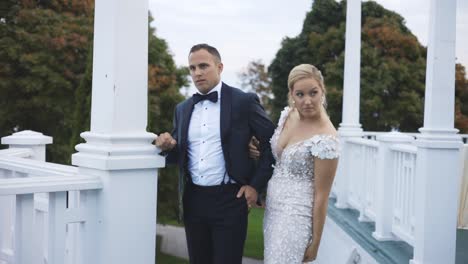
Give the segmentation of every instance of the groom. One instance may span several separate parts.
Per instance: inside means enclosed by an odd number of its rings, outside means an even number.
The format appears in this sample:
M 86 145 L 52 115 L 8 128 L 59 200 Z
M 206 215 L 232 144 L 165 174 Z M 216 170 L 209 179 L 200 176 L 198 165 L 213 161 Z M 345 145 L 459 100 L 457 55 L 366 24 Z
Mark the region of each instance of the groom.
M 216 48 L 206 44 L 199 44 L 192 47 L 189 54 L 189 68 L 192 79 L 198 91 L 190 98 L 177 105 L 174 117 L 174 128 L 172 135 L 164 132 L 156 140 L 156 146 L 168 154 L 167 163 L 179 163 L 179 185 L 184 189 L 183 196 L 184 222 L 190 261 L 191 264 L 241 264 L 247 227 L 248 208 L 254 206 L 257 200 L 258 192 L 264 188 L 272 173 L 273 158 L 269 142 L 274 130 L 274 126 L 267 116 L 256 95 L 251 93 L 245 93 L 220 81 L 223 68 L 220 55 Z M 248 154 L 248 143 L 253 135 L 260 141 L 260 157 L 256 166 Z

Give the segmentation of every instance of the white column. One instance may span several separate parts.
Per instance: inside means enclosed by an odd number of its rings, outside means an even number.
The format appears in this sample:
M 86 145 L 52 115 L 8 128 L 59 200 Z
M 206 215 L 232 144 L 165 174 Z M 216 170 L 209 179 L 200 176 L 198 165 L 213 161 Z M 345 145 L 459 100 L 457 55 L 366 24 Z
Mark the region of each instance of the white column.
M 348 199 L 349 177 L 349 154 L 347 143 L 347 139 L 351 137 L 360 137 L 362 130 L 361 125 L 359 122 L 360 84 L 361 28 L 361 0 L 348 0 L 347 5 L 346 21 L 345 52 L 344 80 L 343 89 L 343 100 L 342 121 L 338 131 L 342 142 L 343 150 L 338 167 L 335 193 L 337 198 L 336 206 L 339 208 L 344 208 L 348 207 L 347 201 Z
M 146 132 L 147 116 L 148 12 L 148 0 L 96 0 L 95 7 L 92 106 L 91 113 L 91 131 L 80 134 L 87 142 L 76 146 L 79 153 L 72 155 L 72 163 L 80 167 L 80 173 L 95 175 L 101 177 L 104 187 L 97 195 L 97 210 L 96 219 L 87 221 L 81 230 L 96 230 L 95 234 L 84 235 L 96 248 L 87 247 L 87 251 L 83 252 L 83 259 L 93 260 L 93 263 L 154 263 L 155 255 L 156 215 L 157 168 L 164 166 L 164 159 L 156 154 L 155 147 L 150 143 L 156 138 L 154 134 Z
M 455 58 L 456 0 L 431 0 L 430 25 L 428 44 L 425 103 L 424 127 L 420 129 L 421 133 L 415 143 L 418 148 L 416 170 L 416 213 L 414 257 L 411 263 L 417 264 L 442 263 L 455 263 L 458 190 L 460 171 L 460 149 L 463 143 L 454 128 Z
M 345 47 L 344 83 L 343 87 L 343 103 L 342 122 L 340 125 L 340 130 L 344 130 L 361 131 L 361 125 L 359 121 L 360 85 L 360 68 L 361 46 L 361 0 L 347 0 L 346 24 Z
M 396 144 L 408 144 L 413 141 L 413 137 L 404 134 L 399 132 L 390 132 L 376 137 L 379 142 L 376 182 L 376 211 L 375 232 L 372 233 L 373 237 L 380 241 L 392 240 L 396 239 L 392 234 L 393 204 L 394 197 L 393 196 L 394 178 L 395 176 L 393 167 L 391 145 Z
M 44 161 L 46 160 L 46 145 L 51 144 L 53 140 L 51 136 L 46 136 L 41 133 L 29 130 L 18 132 L 8 136 L 2 138 L 1 141 L 2 144 L 9 145 L 9 148 L 28 148 L 33 151 L 33 155 L 31 158 L 35 160 Z

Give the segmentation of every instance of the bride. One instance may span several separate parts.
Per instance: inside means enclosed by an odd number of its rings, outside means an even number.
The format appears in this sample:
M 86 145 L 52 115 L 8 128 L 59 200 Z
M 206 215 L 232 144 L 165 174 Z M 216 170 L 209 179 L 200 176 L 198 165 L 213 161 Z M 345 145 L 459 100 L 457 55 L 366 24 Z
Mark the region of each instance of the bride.
M 338 163 L 339 149 L 339 142 L 337 138 L 337 133 L 325 110 L 325 101 L 326 90 L 321 72 L 314 66 L 309 64 L 301 64 L 292 69 L 288 77 L 289 99 L 289 106 L 283 110 L 276 129 L 270 141 L 272 149 L 276 162 L 273 175 L 268 184 L 264 222 L 264 264 L 290 264 L 308 262 L 316 259 L 327 212 L 328 199 Z M 255 151 L 255 147 L 251 145 L 251 156 Z

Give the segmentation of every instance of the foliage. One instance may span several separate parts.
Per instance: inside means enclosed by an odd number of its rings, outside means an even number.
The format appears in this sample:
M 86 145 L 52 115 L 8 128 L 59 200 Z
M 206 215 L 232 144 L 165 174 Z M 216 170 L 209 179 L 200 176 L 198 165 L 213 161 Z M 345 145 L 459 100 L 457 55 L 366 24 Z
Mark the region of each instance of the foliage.
M 148 74 L 149 78 L 148 85 L 149 92 L 148 97 L 150 109 L 149 109 L 148 130 L 158 134 L 172 130 L 173 126 L 172 121 L 175 107 L 183 98 L 179 91 L 180 87 L 189 85 L 186 77 L 188 74 L 188 69 L 184 68 L 177 68 L 169 51 L 167 43 L 162 39 L 156 37 L 155 28 L 149 27 L 149 63 Z M 177 218 L 178 212 L 178 176 L 178 172 L 176 167 L 169 167 L 159 170 L 158 187 L 158 219 L 173 219 Z M 150 23 L 154 20 L 150 15 Z
M 92 39 L 92 13 L 88 5 L 89 1 L 10 1 L 3 3 L 0 16 L 0 36 L 0 95 L 0 135 L 7 135 L 19 130 L 31 129 L 54 137 L 54 144 L 48 148 L 48 159 L 56 162 L 65 163 L 69 160 L 70 152 L 69 142 L 73 129 L 72 118 L 74 101 L 73 93 L 81 81 L 84 75 L 89 46 Z
M 0 89 L 0 135 L 8 135 L 16 131 L 28 129 L 41 132 L 54 138 L 54 144 L 48 146 L 47 160 L 57 163 L 69 163 L 75 145 L 81 142 L 80 133 L 90 129 L 90 115 L 93 55 L 92 49 L 94 0 L 56 0 L 42 1 L 20 0 L 7 0 L 0 3 Z M 176 67 L 166 42 L 156 36 L 154 27 L 149 24 L 148 85 L 149 92 L 148 107 L 149 115 L 148 130 L 157 133 L 171 130 L 173 109 L 183 98 L 178 88 L 188 85 L 187 77 L 188 69 Z M 174 168 L 161 171 L 159 181 L 159 216 L 171 215 L 175 217 L 177 210 L 177 178 Z M 154 20 L 149 13 L 149 23 Z
M 247 91 L 256 93 L 259 97 L 262 104 L 268 114 L 271 114 L 272 110 L 272 102 L 273 96 L 271 92 L 271 79 L 268 74 L 267 70 L 264 64 L 259 60 L 252 60 L 248 65 L 246 70 L 242 72 L 238 75 L 241 80 L 241 87 Z
M 392 129 L 397 129 L 403 131 L 414 131 L 423 126 L 423 110 L 426 64 L 426 50 L 405 25 L 404 19 L 397 13 L 387 10 L 375 2 L 370 1 L 362 3 L 362 11 L 360 113 L 360 122 L 365 130 L 374 131 L 388 131 Z M 272 89 L 274 96 L 272 117 L 277 120 L 280 112 L 287 103 L 287 78 L 290 70 L 295 66 L 302 63 L 309 63 L 318 67 L 324 76 L 327 89 L 328 112 L 334 125 L 338 126 L 341 121 L 344 69 L 345 27 L 346 1 L 337 2 L 333 0 L 315 0 L 312 9 L 306 16 L 302 31 L 297 37 L 284 39 L 281 47 L 268 69 L 272 80 Z M 466 124 L 466 117 L 468 100 L 458 97 L 467 94 L 466 88 L 457 88 L 458 113 L 456 126 L 461 129 L 462 124 Z M 457 66 L 457 76 L 461 76 L 460 67 Z M 461 81 L 455 85 L 462 85 Z
M 456 91 L 455 114 L 455 125 L 460 131 L 460 133 L 468 133 L 468 81 L 466 75 L 465 67 L 460 64 L 456 64 L 456 79 L 455 77 L 456 84 Z

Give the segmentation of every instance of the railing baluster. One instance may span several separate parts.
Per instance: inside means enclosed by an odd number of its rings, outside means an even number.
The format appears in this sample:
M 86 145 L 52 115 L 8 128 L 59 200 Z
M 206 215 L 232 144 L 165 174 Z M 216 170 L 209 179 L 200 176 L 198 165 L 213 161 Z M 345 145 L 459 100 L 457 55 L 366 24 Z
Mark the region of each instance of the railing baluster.
M 394 160 L 393 162 L 395 178 L 395 182 L 393 190 L 394 195 L 393 214 L 392 233 L 403 240 L 412 245 L 414 244 L 414 220 L 413 222 L 414 215 L 415 169 L 416 148 L 411 145 L 406 145 L 396 144 L 391 147 L 393 154 Z
M 357 171 L 359 171 L 359 182 L 357 191 L 358 203 L 359 217 L 359 221 L 363 221 L 364 217 L 365 201 L 364 197 L 365 183 L 365 175 L 364 160 L 365 154 L 364 156 L 363 146 L 361 145 L 357 145 L 358 150 L 359 148 L 359 153 L 358 158 L 356 163 L 360 165 L 357 166 L 359 166 Z
M 410 209 L 410 220 L 411 228 L 410 233 L 413 238 L 414 238 L 415 232 L 414 234 L 415 228 L 415 193 L 416 184 L 415 186 L 416 176 L 416 155 L 412 155 L 411 162 L 412 166 L 412 170 L 411 172 L 413 176 L 412 179 L 411 184 L 413 187 L 411 194 Z
M 79 229 L 78 224 L 75 223 L 67 225 L 66 248 L 66 263 L 77 263 L 77 255 L 79 251 L 77 247 L 79 243 L 77 242 Z M 78 191 L 68 191 L 68 210 L 78 210 L 80 206 L 79 201 L 79 195 L 80 195 Z
M 84 209 L 86 221 L 80 224 L 80 229 L 78 243 L 80 249 L 78 252 L 78 263 L 83 264 L 100 263 L 96 259 L 97 254 L 96 250 L 98 241 L 98 225 L 97 221 L 98 217 L 97 200 L 98 192 L 94 191 L 90 191 L 86 190 L 80 192 L 80 206 Z
M 58 192 L 54 193 L 49 193 L 49 239 L 48 264 L 61 264 L 65 263 L 65 250 L 66 228 L 65 218 L 66 202 L 66 192 Z
M 395 194 L 394 213 L 394 223 L 397 224 L 400 220 L 400 212 L 399 212 L 401 197 L 401 166 L 400 153 L 397 152 L 393 155 L 395 155 L 396 164 L 396 168 L 395 173 L 396 171 L 395 190 Z
M 402 188 L 403 192 L 402 206 L 403 210 L 402 209 L 403 214 L 402 218 L 403 220 L 402 227 L 402 231 L 406 233 L 406 228 L 408 224 L 408 194 L 409 190 L 408 179 L 408 166 L 406 161 L 407 157 L 407 153 L 403 153 L 403 180 L 403 184 Z
M 43 207 L 47 204 L 47 200 L 43 200 L 46 194 L 36 194 L 35 197 L 34 222 L 35 235 L 34 240 L 33 258 L 36 260 L 42 260 L 37 263 L 44 263 L 45 253 L 45 246 L 47 243 L 46 238 L 46 234 L 47 210 Z
M 13 262 L 14 234 L 13 228 L 14 224 L 14 220 L 13 216 L 15 208 L 15 196 L 9 196 L 0 196 L 0 257 L 0 261 L 4 261 L 7 263 Z
M 33 259 L 33 255 L 34 227 L 33 223 L 34 217 L 34 198 L 33 194 L 21 194 L 16 196 L 16 211 L 15 234 L 15 264 L 33 264 L 38 262 Z

